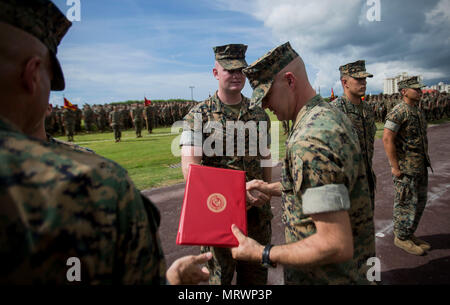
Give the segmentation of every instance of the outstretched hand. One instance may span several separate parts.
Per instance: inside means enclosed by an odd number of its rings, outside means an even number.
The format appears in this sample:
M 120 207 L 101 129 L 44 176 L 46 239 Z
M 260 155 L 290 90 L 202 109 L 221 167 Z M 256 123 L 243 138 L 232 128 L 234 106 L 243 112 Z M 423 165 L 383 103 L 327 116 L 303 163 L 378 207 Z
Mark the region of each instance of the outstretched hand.
M 192 255 L 179 258 L 169 268 L 166 273 L 166 277 L 170 284 L 175 285 L 190 285 L 197 284 L 200 282 L 209 280 L 209 272 L 206 267 L 200 265 L 205 263 L 212 258 L 212 252 L 207 253 L 201 254 L 196 256 Z

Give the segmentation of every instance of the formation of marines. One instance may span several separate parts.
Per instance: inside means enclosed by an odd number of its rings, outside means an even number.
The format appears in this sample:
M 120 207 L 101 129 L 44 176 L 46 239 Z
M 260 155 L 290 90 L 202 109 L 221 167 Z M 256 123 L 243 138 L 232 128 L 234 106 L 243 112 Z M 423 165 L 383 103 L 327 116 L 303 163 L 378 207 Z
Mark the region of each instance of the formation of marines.
M 431 92 L 424 92 L 419 102 L 418 107 L 423 114 L 428 122 L 436 120 L 439 120 L 450 117 L 450 95 L 445 92 L 433 91 Z M 397 105 L 402 101 L 400 94 L 396 93 L 389 95 L 381 93 L 377 95 L 369 95 L 365 97 L 368 105 L 372 107 L 377 122 L 385 122 L 386 115 Z
M 436 90 L 429 92 L 425 90 L 418 105 L 418 107 L 425 117 L 427 122 L 449 118 L 450 118 L 450 95 L 446 92 L 440 92 Z M 393 108 L 401 102 L 401 97 L 399 93 L 387 94 L 381 93 L 377 95 L 368 95 L 364 97 L 367 105 L 371 107 L 376 122 L 385 122 L 386 116 Z M 288 134 L 293 123 L 289 121 L 282 121 L 282 123 L 284 134 Z
M 119 125 L 121 130 L 126 130 L 134 128 L 136 131 L 136 136 L 140 135 L 141 130 L 145 128 L 149 134 L 152 133 L 154 128 L 171 126 L 174 122 L 182 120 L 184 117 L 196 103 L 188 101 L 167 101 L 163 102 L 155 102 L 145 107 L 143 103 L 123 104 L 85 105 L 81 109 L 76 106 L 76 110 L 55 106 L 50 115 L 46 117 L 45 126 L 48 133 L 55 136 L 62 135 L 66 135 L 69 141 L 73 141 L 73 135 L 82 132 L 110 132 L 114 130 L 111 124 Z M 113 109 L 115 105 L 121 116 L 115 117 L 114 122 L 110 122 L 110 115 Z

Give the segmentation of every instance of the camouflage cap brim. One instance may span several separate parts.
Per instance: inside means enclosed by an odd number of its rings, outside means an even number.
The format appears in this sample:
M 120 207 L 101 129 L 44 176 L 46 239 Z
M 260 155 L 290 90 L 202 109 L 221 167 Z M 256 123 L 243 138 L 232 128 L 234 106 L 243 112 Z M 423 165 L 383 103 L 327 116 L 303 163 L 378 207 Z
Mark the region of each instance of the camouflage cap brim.
M 399 90 L 411 88 L 412 89 L 420 89 L 426 86 L 419 81 L 417 76 L 413 76 L 398 82 L 398 88 Z
M 51 84 L 51 90 L 54 91 L 63 91 L 65 88 L 65 84 L 64 75 L 60 64 L 57 58 L 54 54 L 50 52 L 51 53 L 53 72 L 53 78 Z
M 414 89 L 420 89 L 424 87 L 425 87 L 425 85 L 421 83 L 417 83 L 419 84 L 414 84 L 409 86 L 409 88 Z
M 341 77 L 345 76 L 349 76 L 355 78 L 366 78 L 368 77 L 372 79 L 373 75 L 367 72 L 365 66 L 365 60 L 359 60 L 354 62 L 343 65 L 339 67 L 340 75 Z
M 358 72 L 350 74 L 351 77 L 356 78 L 368 78 L 366 77 L 372 78 L 373 76 L 372 74 L 365 72 Z
M 217 61 L 223 68 L 227 70 L 231 70 L 242 69 L 248 66 L 248 65 L 245 59 L 218 59 Z
M 273 80 L 270 80 L 269 82 L 261 84 L 258 85 L 253 91 L 250 103 L 249 108 L 252 109 L 255 107 L 262 107 L 262 101 L 266 96 L 268 92 L 269 92 L 273 82 Z
M 265 97 L 270 89 L 276 74 L 278 73 L 292 61 L 299 56 L 295 50 L 291 46 L 289 42 L 288 42 L 273 49 L 260 58 L 243 70 L 243 72 L 249 80 L 250 84 L 254 91 L 249 108 L 251 109 L 257 106 L 261 106 L 263 98 Z

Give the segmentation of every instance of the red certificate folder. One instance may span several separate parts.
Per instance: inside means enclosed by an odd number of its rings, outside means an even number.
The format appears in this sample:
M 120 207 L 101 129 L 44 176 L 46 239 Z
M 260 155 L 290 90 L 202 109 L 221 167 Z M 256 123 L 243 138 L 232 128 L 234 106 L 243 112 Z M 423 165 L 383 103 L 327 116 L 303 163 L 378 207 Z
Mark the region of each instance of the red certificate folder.
M 245 175 L 244 171 L 225 169 L 190 164 L 185 191 L 176 243 L 177 245 L 198 245 L 222 247 L 236 247 L 239 245 L 231 230 L 231 225 L 234 223 L 247 236 L 247 231 Z

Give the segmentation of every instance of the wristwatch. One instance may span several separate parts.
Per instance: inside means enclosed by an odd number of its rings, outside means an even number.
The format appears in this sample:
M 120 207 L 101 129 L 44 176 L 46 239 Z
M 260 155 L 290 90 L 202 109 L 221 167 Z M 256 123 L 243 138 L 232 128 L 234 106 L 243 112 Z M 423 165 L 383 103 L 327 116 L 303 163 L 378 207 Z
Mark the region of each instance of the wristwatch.
M 262 266 L 266 268 L 276 268 L 276 263 L 272 262 L 270 259 L 270 251 L 273 246 L 273 245 L 268 244 L 270 245 L 266 245 L 263 251 L 262 256 Z

